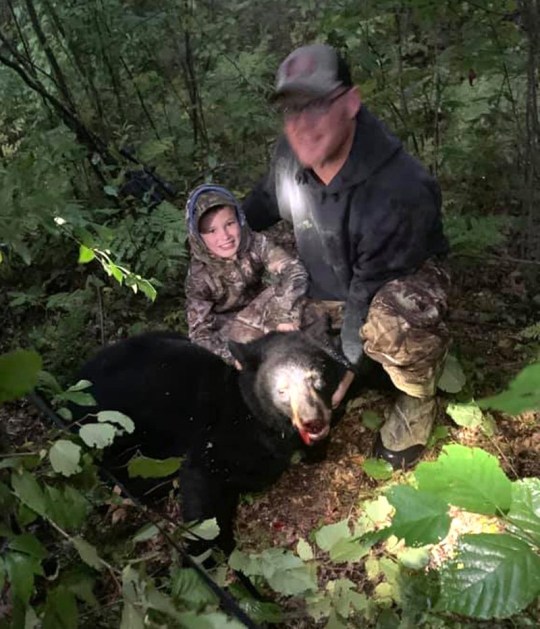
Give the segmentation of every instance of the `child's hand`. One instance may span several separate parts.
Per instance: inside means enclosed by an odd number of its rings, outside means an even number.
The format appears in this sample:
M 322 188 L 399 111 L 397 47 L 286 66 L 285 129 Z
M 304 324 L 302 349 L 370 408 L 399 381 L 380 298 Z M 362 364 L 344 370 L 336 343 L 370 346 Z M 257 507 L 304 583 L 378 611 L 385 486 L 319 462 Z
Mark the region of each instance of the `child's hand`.
M 281 323 L 276 326 L 276 331 L 283 332 L 290 332 L 299 330 L 299 324 L 295 323 Z

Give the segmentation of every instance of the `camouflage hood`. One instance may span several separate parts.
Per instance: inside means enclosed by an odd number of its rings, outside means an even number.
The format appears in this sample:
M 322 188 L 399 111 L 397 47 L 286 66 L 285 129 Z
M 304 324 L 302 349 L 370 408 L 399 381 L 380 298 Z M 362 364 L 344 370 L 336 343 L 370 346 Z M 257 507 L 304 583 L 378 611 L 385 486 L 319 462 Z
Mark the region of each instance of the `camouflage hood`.
M 204 184 L 191 191 L 186 204 L 186 222 L 188 230 L 188 239 L 192 255 L 206 264 L 224 260 L 209 252 L 203 241 L 199 231 L 199 222 L 203 215 L 211 209 L 220 206 L 229 206 L 234 208 L 241 228 L 241 239 L 238 254 L 242 253 L 249 247 L 251 231 L 247 224 L 245 216 L 238 201 L 232 193 L 224 187 L 212 184 Z

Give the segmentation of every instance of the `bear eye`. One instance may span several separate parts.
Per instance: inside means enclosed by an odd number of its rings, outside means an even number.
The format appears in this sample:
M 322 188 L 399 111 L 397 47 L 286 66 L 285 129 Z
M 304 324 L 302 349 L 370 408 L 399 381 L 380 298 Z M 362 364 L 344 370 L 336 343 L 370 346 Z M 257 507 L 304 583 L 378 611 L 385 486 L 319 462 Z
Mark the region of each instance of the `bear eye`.
M 313 388 L 319 391 L 321 391 L 324 387 L 324 383 L 321 377 L 317 376 L 312 378 L 312 384 Z

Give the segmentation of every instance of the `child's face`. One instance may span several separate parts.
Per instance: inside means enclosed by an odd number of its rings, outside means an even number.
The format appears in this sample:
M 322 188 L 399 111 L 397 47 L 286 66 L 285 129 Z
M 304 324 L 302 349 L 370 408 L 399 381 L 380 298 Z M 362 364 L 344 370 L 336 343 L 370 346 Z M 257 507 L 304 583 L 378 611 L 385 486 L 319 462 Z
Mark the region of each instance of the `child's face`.
M 241 229 L 234 207 L 225 206 L 218 209 L 207 212 L 201 219 L 199 223 L 199 232 L 204 243 L 208 250 L 213 254 L 222 258 L 233 258 L 236 254 L 240 245 Z

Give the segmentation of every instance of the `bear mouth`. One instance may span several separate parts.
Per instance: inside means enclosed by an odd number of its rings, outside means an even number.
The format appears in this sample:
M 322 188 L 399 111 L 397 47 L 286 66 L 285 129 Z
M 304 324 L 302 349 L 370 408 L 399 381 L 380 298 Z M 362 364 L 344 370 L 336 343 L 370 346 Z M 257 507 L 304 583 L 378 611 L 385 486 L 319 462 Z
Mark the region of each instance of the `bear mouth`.
M 310 445 L 325 438 L 329 432 L 329 427 L 328 423 L 321 419 L 317 420 L 304 421 L 300 420 L 296 426 L 301 438 L 306 445 Z

